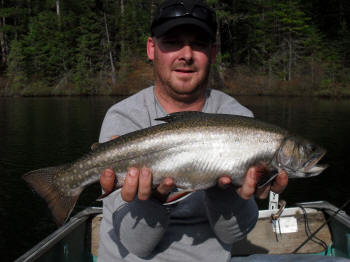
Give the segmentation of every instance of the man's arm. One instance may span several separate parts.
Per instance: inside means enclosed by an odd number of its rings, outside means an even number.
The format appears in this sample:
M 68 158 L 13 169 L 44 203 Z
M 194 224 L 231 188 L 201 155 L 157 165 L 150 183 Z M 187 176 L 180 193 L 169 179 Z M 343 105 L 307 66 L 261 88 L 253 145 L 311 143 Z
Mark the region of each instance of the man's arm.
M 260 189 L 257 189 L 257 184 L 261 175 L 269 170 L 264 166 L 256 166 L 249 169 L 246 175 L 242 186 L 236 189 L 231 186 L 231 179 L 228 177 L 222 177 L 218 182 L 218 186 L 207 190 L 206 191 L 207 212 L 209 221 L 215 233 L 220 240 L 225 243 L 233 243 L 241 239 L 252 230 L 256 223 L 258 216 L 258 209 L 253 197 L 255 195 L 259 198 L 263 199 L 267 197 L 270 190 L 280 194 L 287 185 L 288 183 L 288 177 L 285 172 L 281 172 L 271 184 L 267 185 Z
M 270 190 L 278 193 L 282 192 L 288 182 L 288 177 L 285 172 L 281 172 L 272 183 L 256 191 L 256 186 L 260 176 L 264 173 L 269 171 L 263 166 L 257 166 L 249 169 L 246 175 L 242 186 L 234 190 L 232 189 L 230 177 L 223 177 L 219 178 L 217 187 L 211 188 L 206 191 L 207 211 L 209 221 L 218 238 L 225 243 L 232 243 L 244 237 L 255 225 L 257 219 L 258 211 L 256 204 L 253 198 L 254 194 L 260 198 L 266 198 Z M 152 196 L 151 185 L 151 173 L 149 169 L 144 169 L 141 172 L 136 169 L 131 169 L 137 172 L 133 175 L 128 174 L 125 182 L 127 186 L 123 187 L 122 192 L 122 198 L 128 202 L 132 201 L 136 196 L 145 201 Z M 157 189 L 157 195 L 165 196 L 170 192 L 174 185 L 173 181 L 169 178 L 166 178 Z M 114 181 L 114 174 L 112 170 L 106 170 L 101 177 L 101 185 L 107 193 L 111 185 L 107 183 Z M 161 231 L 153 231 L 154 239 L 160 240 L 160 236 L 165 232 Z M 155 246 L 154 243 L 148 241 L 148 248 L 146 248 L 150 253 Z M 140 232 L 129 236 L 131 244 L 135 236 L 142 233 L 142 227 L 140 227 Z M 146 178 L 142 178 L 142 172 L 146 172 Z M 154 212 L 149 212 L 149 216 L 154 215 Z M 146 206 L 144 211 L 147 212 Z M 142 195 L 138 196 L 139 192 Z
M 151 254 L 151 253 L 158 243 L 166 230 L 169 220 L 169 215 L 168 208 L 159 204 L 168 194 L 172 190 L 174 183 L 172 179 L 168 178 L 164 179 L 156 189 L 152 189 L 152 174 L 148 168 L 130 168 L 127 173 L 121 193 L 121 197 L 127 204 L 120 207 L 117 211 L 113 211 L 113 228 L 124 247 L 130 252 L 140 257 L 145 257 Z M 100 182 L 103 189 L 108 195 L 114 188 L 115 175 L 112 169 L 106 169 L 101 176 Z

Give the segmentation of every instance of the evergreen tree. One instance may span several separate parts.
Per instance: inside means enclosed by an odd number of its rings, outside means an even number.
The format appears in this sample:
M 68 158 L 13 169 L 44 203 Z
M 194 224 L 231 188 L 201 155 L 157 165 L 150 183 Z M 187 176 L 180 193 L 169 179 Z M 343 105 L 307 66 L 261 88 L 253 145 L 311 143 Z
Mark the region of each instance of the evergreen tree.
M 97 93 L 99 84 L 107 81 L 107 85 L 117 85 L 129 71 L 135 58 L 145 59 L 146 40 L 149 35 L 149 28 L 155 8 L 163 0 L 81 0 L 77 1 L 61 0 L 0 0 L 0 74 L 6 75 L 11 83 L 15 83 L 17 91 L 25 86 L 40 82 L 55 89 L 64 78 L 65 85 L 72 84 L 78 87 L 75 93 Z M 256 75 L 268 75 L 270 79 L 291 80 L 302 75 L 309 76 L 313 85 L 318 86 L 321 78 L 324 83 L 349 83 L 350 62 L 350 1 L 344 0 L 324 1 L 308 0 L 205 0 L 216 11 L 218 27 L 217 40 L 218 58 L 215 65 L 221 73 L 225 67 L 243 67 Z
M 8 58 L 8 62 L 7 75 L 10 81 L 11 85 L 11 93 L 15 94 L 19 94 L 21 89 L 24 87 L 27 82 L 26 67 L 25 57 L 23 53 L 23 47 L 20 41 L 14 40 L 12 40 L 10 45 L 11 47 L 10 52 Z

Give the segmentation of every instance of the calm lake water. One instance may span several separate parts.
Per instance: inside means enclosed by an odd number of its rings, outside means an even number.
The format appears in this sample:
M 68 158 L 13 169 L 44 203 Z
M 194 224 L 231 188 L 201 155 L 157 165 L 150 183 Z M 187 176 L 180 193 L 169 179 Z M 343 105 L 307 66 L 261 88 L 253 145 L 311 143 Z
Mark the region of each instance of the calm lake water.
M 75 98 L 0 98 L 0 190 L 1 194 L 0 203 L 0 252 L 2 261 L 12 261 L 56 229 L 45 202 L 32 192 L 20 178 L 23 174 L 31 170 L 43 167 L 57 165 L 72 161 L 90 150 L 90 145 L 97 141 L 100 127 L 106 110 L 113 104 L 122 98 L 112 97 L 79 97 Z M 296 202 L 320 200 L 326 200 L 339 206 L 350 198 L 350 174 L 346 167 L 350 160 L 349 146 L 350 142 L 350 100 L 335 100 L 307 98 L 253 97 L 236 97 L 240 102 L 252 110 L 257 118 L 277 124 L 305 137 L 309 138 L 326 148 L 328 152 L 323 162 L 327 163 L 331 166 L 320 176 L 308 179 L 291 181 L 288 187 L 281 196 L 291 205 Z M 88 205 L 100 205 L 94 201 L 101 191 L 97 185 L 85 190 L 79 201 L 75 213 Z M 258 204 L 263 207 L 267 206 L 266 201 Z

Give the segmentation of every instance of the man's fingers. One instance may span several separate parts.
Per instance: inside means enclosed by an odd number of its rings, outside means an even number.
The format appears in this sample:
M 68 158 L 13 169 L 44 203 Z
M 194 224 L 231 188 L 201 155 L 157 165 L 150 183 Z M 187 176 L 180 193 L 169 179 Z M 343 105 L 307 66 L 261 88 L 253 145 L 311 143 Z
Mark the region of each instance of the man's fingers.
M 121 192 L 122 199 L 127 202 L 131 202 L 135 197 L 137 195 L 139 180 L 139 170 L 136 168 L 133 167 L 128 170 Z
M 243 185 L 237 189 L 237 192 L 240 197 L 247 200 L 247 199 L 251 198 L 251 197 L 255 192 L 256 187 L 257 183 L 258 180 L 256 167 L 250 167 L 244 179 Z
M 288 183 L 288 176 L 286 172 L 285 171 L 281 171 L 272 182 L 265 186 L 261 188 L 257 189 L 256 194 L 257 197 L 261 199 L 264 199 L 268 197 L 270 190 L 278 194 L 282 192 L 284 190 Z
M 148 168 L 144 167 L 143 167 L 140 172 L 139 178 L 138 191 L 138 196 L 139 200 L 147 200 L 149 197 L 151 193 L 152 185 L 152 177 L 151 172 Z
M 271 187 L 271 185 L 269 184 L 261 188 L 257 188 L 256 193 L 255 193 L 258 198 L 260 199 L 264 199 L 268 197 Z
M 173 179 L 169 178 L 165 178 L 157 188 L 157 192 L 161 195 L 165 195 L 164 196 L 170 193 L 172 190 L 174 186 L 174 182 Z
M 217 183 L 220 188 L 224 189 L 231 185 L 231 178 L 227 176 L 222 176 L 224 177 L 220 177 L 218 181 L 218 183 Z
M 281 171 L 277 176 L 273 182 L 271 187 L 271 191 L 272 191 L 279 194 L 280 193 L 285 189 L 288 183 L 288 176 L 286 172 L 285 171 Z
M 105 169 L 100 178 L 100 183 L 102 188 L 106 195 L 110 193 L 114 190 L 115 184 L 115 175 L 113 170 L 111 169 Z

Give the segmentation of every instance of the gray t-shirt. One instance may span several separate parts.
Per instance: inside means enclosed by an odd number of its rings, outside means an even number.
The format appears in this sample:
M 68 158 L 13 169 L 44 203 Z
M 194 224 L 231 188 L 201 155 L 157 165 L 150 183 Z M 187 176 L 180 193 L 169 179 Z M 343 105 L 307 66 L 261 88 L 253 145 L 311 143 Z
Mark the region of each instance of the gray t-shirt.
M 232 243 L 244 237 L 255 225 L 258 215 L 258 210 L 254 199 L 244 200 L 231 190 L 223 190 L 215 188 L 205 191 L 198 191 L 176 205 L 168 207 L 159 204 L 151 200 L 143 201 L 136 199 L 128 204 L 121 199 L 120 190 L 115 191 L 103 200 L 103 218 L 101 226 L 100 241 L 98 260 L 103 262 L 118 261 L 229 261 Z M 102 125 L 99 142 L 106 142 L 114 136 L 119 136 L 133 131 L 162 123 L 154 119 L 167 115 L 155 97 L 153 87 L 150 87 L 112 106 L 108 111 Z M 252 112 L 238 103 L 235 99 L 217 90 L 209 89 L 207 93 L 205 104 L 202 111 L 209 113 L 224 113 L 248 116 L 253 117 Z

